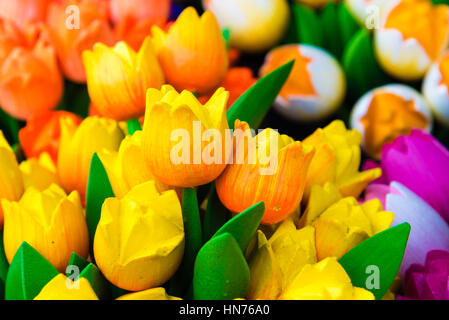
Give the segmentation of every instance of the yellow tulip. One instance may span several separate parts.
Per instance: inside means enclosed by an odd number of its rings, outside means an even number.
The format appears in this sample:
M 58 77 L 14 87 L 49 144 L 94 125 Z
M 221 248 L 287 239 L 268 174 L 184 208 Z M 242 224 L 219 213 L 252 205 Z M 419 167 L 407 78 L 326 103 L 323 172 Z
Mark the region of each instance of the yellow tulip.
M 10 263 L 22 242 L 26 241 L 51 263 L 61 272 L 64 272 L 73 251 L 83 257 L 87 257 L 89 244 L 87 225 L 84 212 L 78 192 L 74 191 L 69 196 L 58 186 L 54 184 L 42 192 L 32 187 L 28 188 L 18 202 L 14 202 L 3 199 L 1 203 L 5 215 L 4 232 L 4 244 L 6 257 Z
M 104 166 L 116 197 L 121 198 L 125 196 L 132 188 L 142 183 L 155 179 L 148 167 L 146 165 L 144 161 L 142 145 L 143 137 L 143 132 L 139 130 L 135 132 L 132 136 L 128 135 L 121 143 L 118 152 L 110 150 L 104 150 L 98 154 Z M 169 186 L 155 180 L 158 191 L 161 192 L 168 190 Z
M 372 293 L 362 288 L 354 287 L 351 282 L 351 280 L 344 269 L 335 258 L 328 258 L 313 265 L 307 265 L 302 269 L 279 299 L 286 300 L 375 300 Z
M 40 191 L 47 189 L 51 184 L 55 184 L 60 185 L 56 167 L 51 157 L 46 151 L 40 154 L 38 159 L 34 158 L 31 158 L 20 163 L 19 167 L 21 171 L 23 179 L 25 189 L 32 187 L 36 188 Z
M 146 290 L 132 293 L 126 294 L 116 299 L 119 300 L 182 300 L 180 298 L 168 295 L 165 290 L 165 289 L 161 287 L 156 287 L 158 288 L 153 288 Z
M 208 183 L 216 179 L 226 167 L 229 151 L 226 147 L 226 133 L 228 126 L 226 115 L 226 104 L 230 94 L 222 88 L 218 89 L 206 104 L 202 105 L 192 93 L 188 91 L 178 93 L 173 87 L 166 85 L 161 90 L 149 89 L 147 93 L 147 104 L 143 132 L 143 147 L 145 161 L 156 179 L 167 185 L 181 187 L 192 187 Z
M 207 94 L 216 89 L 225 77 L 229 66 L 228 56 L 223 36 L 215 17 L 211 12 L 206 11 L 200 18 L 193 7 L 189 7 L 184 10 L 166 33 L 156 26 L 152 28 L 153 42 L 155 49 L 168 83 L 172 85 L 178 90 L 187 90 L 198 93 L 200 95 Z
M 282 223 L 268 241 L 262 232 L 258 230 L 257 241 L 257 247 L 249 259 L 249 263 L 251 278 L 247 298 L 252 299 L 277 299 L 306 264 L 314 264 L 317 260 L 316 256 L 314 227 L 309 226 L 298 230 L 293 222 L 292 218 L 288 218 Z
M 0 201 L 3 199 L 14 201 L 18 200 L 22 196 L 24 189 L 23 182 L 18 164 L 14 153 L 5 138 L 2 131 L 0 129 Z M 4 213 L 0 205 L 0 229 L 2 228 L 4 219 Z
M 317 257 L 319 261 L 327 257 L 335 257 L 340 258 L 351 249 L 366 239 L 390 227 L 393 221 L 394 213 L 383 211 L 382 205 L 378 199 L 372 200 L 359 205 L 356 199 L 352 197 L 348 197 L 342 199 L 331 205 L 321 213 L 315 212 L 316 217 L 310 223 L 315 229 L 315 238 Z M 321 201 L 320 197 L 314 197 L 317 201 Z
M 305 191 L 305 199 L 308 200 L 312 185 L 323 185 L 327 182 L 332 182 L 337 186 L 341 195 L 345 197 L 349 196 L 358 197 L 368 184 L 381 176 L 381 169 L 374 169 L 362 172 L 358 172 L 361 160 L 361 134 L 356 130 L 347 130 L 344 124 L 341 120 L 336 120 L 324 128 L 319 128 L 310 136 L 303 141 L 304 146 L 309 147 L 314 147 L 316 151 L 309 168 L 307 175 L 307 179 Z
M 184 250 L 184 232 L 183 221 L 180 203 L 175 192 L 170 190 L 160 194 L 157 189 L 154 181 L 149 181 L 135 187 L 121 199 L 115 198 L 107 198 L 103 205 L 100 219 L 94 239 L 94 254 L 98 266 L 106 278 L 116 286 L 131 291 L 139 291 L 160 286 L 173 276 L 181 262 Z
M 75 281 L 69 280 L 64 274 L 60 274 L 55 277 L 43 287 L 39 294 L 33 300 L 99 300 L 92 287 L 88 280 L 84 278 L 80 278 Z
M 118 120 L 126 120 L 139 117 L 143 115 L 145 110 L 145 96 L 147 88 L 155 88 L 159 89 L 164 83 L 164 75 L 155 54 L 153 50 L 151 39 L 148 36 L 137 53 L 125 42 L 119 42 L 112 49 L 101 43 L 95 44 L 92 51 L 85 51 L 83 54 L 83 60 L 86 71 L 88 91 L 92 101 L 100 115 Z
M 124 136 L 116 121 L 110 119 L 95 117 L 87 117 L 78 127 L 72 119 L 68 118 L 61 119 L 61 131 L 60 146 L 57 165 L 59 177 L 62 185 L 67 192 L 76 190 L 81 194 L 81 199 L 85 199 L 85 195 L 91 159 L 94 153 L 102 151 L 103 149 L 118 150 L 120 143 Z

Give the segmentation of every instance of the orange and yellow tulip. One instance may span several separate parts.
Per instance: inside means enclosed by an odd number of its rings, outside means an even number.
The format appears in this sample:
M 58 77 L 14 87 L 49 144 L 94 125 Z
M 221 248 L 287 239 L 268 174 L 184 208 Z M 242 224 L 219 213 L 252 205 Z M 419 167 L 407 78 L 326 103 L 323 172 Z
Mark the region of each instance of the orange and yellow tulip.
M 60 120 L 63 118 L 71 118 L 75 124 L 79 125 L 81 123 L 82 119 L 73 113 L 60 110 L 62 111 L 53 111 L 37 114 L 27 120 L 26 126 L 19 130 L 19 140 L 23 150 L 27 158 L 38 157 L 43 152 L 47 152 L 56 164 L 60 141 Z
M 303 196 L 307 172 L 314 154 L 314 150 L 305 150 L 301 142 L 295 141 L 286 135 L 282 135 L 271 129 L 267 129 L 258 134 L 255 138 L 251 137 L 248 124 L 237 120 L 235 124 L 235 139 L 234 151 L 232 164 L 228 165 L 224 172 L 216 181 L 216 186 L 218 195 L 223 204 L 231 211 L 238 213 L 261 201 L 265 202 L 265 213 L 262 219 L 262 224 L 275 224 L 285 219 L 297 209 Z M 240 154 L 243 146 L 244 155 L 243 162 Z M 236 134 L 239 129 L 241 134 Z
M 225 149 L 226 135 L 226 129 L 229 129 L 226 117 L 226 105 L 229 95 L 223 88 L 218 89 L 206 104 L 202 105 L 190 91 L 179 93 L 172 87 L 166 84 L 161 90 L 149 89 L 147 93 L 147 103 L 143 131 L 143 147 L 145 161 L 156 179 L 167 185 L 179 187 L 192 187 L 205 184 L 214 180 L 222 173 L 226 166 L 229 150 Z
M 55 108 L 62 96 L 63 90 L 63 80 L 57 62 L 55 51 L 51 45 L 46 31 L 41 27 L 30 26 L 26 33 L 23 45 L 13 48 L 4 47 L 1 51 L 4 54 L 0 71 L 0 104 L 4 110 L 16 118 L 25 120 L 37 113 L 46 111 Z
M 151 39 L 147 38 L 140 49 L 137 53 L 124 42 L 119 42 L 112 49 L 100 43 L 94 45 L 93 51 L 85 51 L 83 54 L 83 60 L 87 76 L 88 91 L 92 101 L 100 115 L 118 120 L 126 120 L 139 117 L 143 115 L 145 111 L 145 96 L 147 88 L 153 88 L 160 89 L 164 82 L 164 76 L 153 50 Z
M 192 6 L 183 11 L 176 21 L 166 33 L 157 26 L 153 27 L 152 32 L 155 49 L 168 83 L 172 85 L 179 91 L 186 89 L 201 95 L 209 93 L 218 87 L 225 77 L 228 69 L 229 62 L 224 40 L 222 34 L 215 17 L 211 12 L 207 11 L 200 17 Z
M 80 193 L 81 199 L 85 200 L 85 195 L 91 159 L 94 153 L 107 149 L 117 151 L 124 136 L 124 135 L 117 122 L 111 119 L 95 117 L 87 117 L 79 126 L 70 118 L 61 118 L 61 134 L 57 165 L 58 173 L 61 183 L 65 190 L 69 192 L 76 190 Z
M 87 258 L 89 246 L 88 233 L 84 210 L 78 192 L 74 191 L 68 195 L 59 187 L 54 184 L 42 192 L 32 187 L 28 188 L 18 202 L 2 199 L 1 204 L 5 215 L 4 228 L 4 244 L 6 257 L 10 263 L 24 240 L 34 248 L 61 272 L 64 272 L 73 251 L 82 257 Z
M 114 45 L 116 38 L 114 32 L 109 24 L 107 3 L 103 0 L 64 0 L 59 3 L 55 2 L 50 5 L 48 14 L 47 23 L 49 27 L 53 44 L 57 52 L 62 69 L 66 77 L 75 82 L 83 83 L 87 80 L 81 57 L 84 50 L 91 50 L 95 43 L 100 42 L 109 45 Z M 73 20 L 66 12 L 67 8 L 78 8 L 72 12 Z M 79 13 L 79 19 L 75 16 Z
M 14 153 L 5 138 L 2 131 L 0 129 L 0 201 L 3 199 L 13 201 L 19 200 L 23 193 L 24 189 L 23 181 L 22 179 L 20 170 Z M 3 211 L 0 203 L 0 230 L 3 226 L 4 218 Z
M 44 22 L 47 14 L 48 7 L 53 0 L 0 0 L 0 18 L 8 19 L 13 21 L 20 27 L 30 23 Z

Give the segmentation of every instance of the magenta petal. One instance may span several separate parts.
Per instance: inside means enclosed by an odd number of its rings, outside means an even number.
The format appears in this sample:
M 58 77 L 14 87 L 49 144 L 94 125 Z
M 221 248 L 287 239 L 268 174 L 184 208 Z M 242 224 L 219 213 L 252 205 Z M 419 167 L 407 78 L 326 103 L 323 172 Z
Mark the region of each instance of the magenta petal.
M 415 128 L 409 136 L 401 136 L 395 139 L 393 143 L 385 145 L 382 151 L 382 159 L 381 166 L 383 170 L 384 177 L 389 181 L 398 181 L 430 204 L 446 221 L 449 221 L 449 203 L 448 199 L 449 191 L 449 151 L 434 138 L 429 134 Z

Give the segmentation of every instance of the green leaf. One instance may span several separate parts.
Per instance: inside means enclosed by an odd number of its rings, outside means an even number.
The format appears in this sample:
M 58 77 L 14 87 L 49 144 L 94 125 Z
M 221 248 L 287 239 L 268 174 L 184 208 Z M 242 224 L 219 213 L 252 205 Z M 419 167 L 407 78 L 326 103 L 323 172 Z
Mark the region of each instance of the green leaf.
M 100 271 L 94 264 L 90 263 L 88 266 L 83 269 L 79 276 L 80 278 L 84 278 L 88 280 L 96 294 L 100 300 L 107 299 L 109 296 L 109 286 L 107 281 L 104 277 Z
M 348 88 L 348 92 L 353 99 L 357 99 L 368 91 L 374 88 L 390 82 L 390 78 L 381 69 L 376 59 L 370 35 L 368 31 L 361 28 L 354 36 L 348 44 L 343 55 L 343 67 L 347 77 Z
M 345 254 L 339 261 L 348 274 L 354 286 L 364 288 L 372 292 L 377 300 L 382 299 L 385 294 L 390 287 L 400 267 L 407 243 L 411 227 L 408 223 L 403 223 L 399 225 L 381 232 L 369 238 L 358 245 Z M 372 288 L 369 276 L 379 276 L 379 286 Z
M 361 29 L 357 21 L 353 16 L 348 10 L 345 3 L 338 4 L 338 17 L 340 29 L 341 40 L 344 48 L 355 34 Z
M 221 202 L 216 192 L 215 183 L 212 183 L 210 188 L 205 216 L 204 215 L 203 228 L 203 243 L 206 243 L 225 223 L 230 215 L 229 211 Z
M 0 233 L 0 299 L 4 299 L 4 286 L 9 266 L 9 264 L 6 257 L 4 249 L 3 236 L 3 230 L 1 230 Z
M 104 200 L 110 197 L 115 197 L 105 169 L 100 159 L 96 153 L 94 153 L 91 160 L 86 195 L 86 218 L 88 227 L 91 253 L 93 258 L 92 249 L 96 229 L 101 216 L 101 210 Z
M 248 288 L 250 277 L 249 268 L 237 241 L 228 233 L 224 233 L 210 240 L 203 246 L 199 252 L 195 262 L 193 282 L 193 287 L 194 299 L 201 300 L 226 300 L 244 297 Z
M 340 25 L 337 7 L 336 3 L 329 2 L 323 9 L 321 13 L 321 22 L 325 44 L 325 48 L 336 57 L 339 59 L 341 56 L 344 48 L 340 32 Z
M 243 253 L 247 247 L 257 230 L 259 226 L 265 211 L 265 207 L 264 202 L 259 202 L 231 219 L 218 230 L 212 238 L 212 239 L 222 234 L 226 233 L 230 233 L 238 243 Z
M 170 281 L 169 290 L 170 294 L 177 296 L 182 296 L 188 288 L 192 281 L 194 265 L 197 254 L 201 247 L 202 243 L 202 238 L 201 223 L 196 192 L 196 188 L 184 188 L 182 194 L 182 209 L 184 225 L 185 239 L 185 248 L 182 263 L 174 276 Z
M 135 131 L 139 131 L 143 129 L 142 128 L 138 119 L 132 119 L 127 121 L 127 127 L 128 133 L 129 135 L 133 135 Z
M 291 61 L 282 66 L 260 79 L 239 98 L 230 108 L 227 113 L 227 117 L 230 129 L 233 129 L 235 120 L 237 119 L 248 122 L 250 127 L 256 129 L 259 127 L 268 111 L 274 102 L 278 94 L 282 88 L 290 73 L 294 65 L 294 61 Z
M 6 300 L 31 300 L 35 298 L 46 284 L 57 275 L 59 274 L 58 270 L 54 267 L 40 254 L 26 242 L 22 242 L 12 261 L 8 271 L 5 287 L 5 296 Z
M 10 145 L 13 145 L 19 143 L 18 133 L 19 131 L 19 125 L 18 121 L 7 113 L 0 107 L 0 130 L 2 130 L 6 138 Z
M 319 47 L 323 47 L 324 45 L 323 30 L 322 32 L 321 22 L 318 15 L 311 9 L 305 6 L 302 6 L 297 4 L 293 4 L 293 13 L 295 17 L 294 22 L 295 20 L 297 30 L 298 40 L 297 42 L 314 45 Z
M 68 267 L 73 266 L 78 268 L 79 272 L 86 268 L 87 265 L 89 265 L 89 262 L 85 259 L 74 252 L 72 252 L 68 265 Z M 66 276 L 69 277 L 72 273 L 73 268 L 67 268 L 66 272 Z
M 222 30 L 222 34 L 225 41 L 226 48 L 229 49 L 230 47 L 230 42 L 231 30 L 229 28 L 225 28 Z

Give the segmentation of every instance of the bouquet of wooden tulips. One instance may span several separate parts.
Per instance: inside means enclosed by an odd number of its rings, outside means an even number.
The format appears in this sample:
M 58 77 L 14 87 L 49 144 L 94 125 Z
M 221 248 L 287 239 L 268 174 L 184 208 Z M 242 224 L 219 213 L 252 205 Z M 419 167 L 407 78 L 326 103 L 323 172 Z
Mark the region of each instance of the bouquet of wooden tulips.
M 98 299 L 143 300 L 232 300 L 298 300 L 449 299 L 449 50 L 449 0 L 290 0 L 213 0 L 193 1 L 141 0 L 0 0 L 0 297 L 9 300 L 94 300 Z

